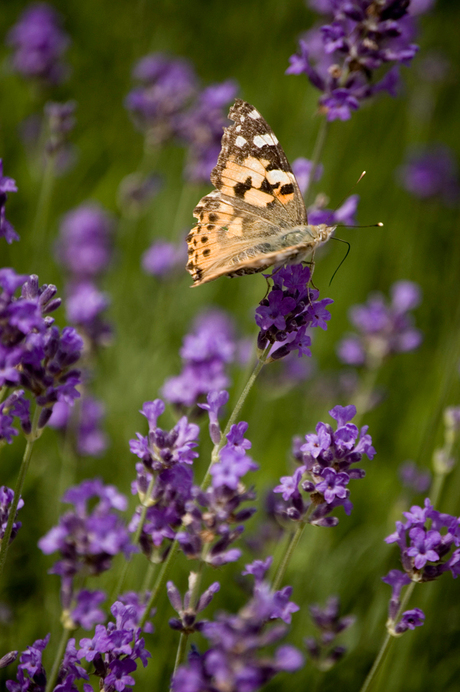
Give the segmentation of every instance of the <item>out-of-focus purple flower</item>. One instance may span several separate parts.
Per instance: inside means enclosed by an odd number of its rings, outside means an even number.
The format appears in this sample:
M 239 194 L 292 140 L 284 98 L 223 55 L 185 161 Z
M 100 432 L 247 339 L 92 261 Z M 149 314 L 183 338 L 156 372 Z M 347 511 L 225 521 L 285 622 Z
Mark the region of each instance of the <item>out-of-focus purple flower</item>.
M 214 444 L 219 444 L 221 437 L 221 432 L 218 418 L 221 410 L 229 400 L 229 393 L 225 390 L 220 391 L 212 391 L 207 394 L 207 404 L 198 404 L 198 407 L 204 410 L 207 410 L 209 415 L 209 430 L 211 439 Z
M 106 269 L 112 256 L 112 233 L 113 221 L 104 209 L 95 203 L 85 203 L 66 214 L 61 221 L 59 238 L 56 249 L 59 262 L 69 271 L 74 279 L 94 279 Z
M 200 631 L 211 647 L 203 654 L 192 652 L 186 665 L 179 667 L 172 681 L 172 691 L 177 692 L 200 692 L 204 690 L 224 689 L 233 692 L 241 691 L 252 692 L 260 689 L 281 670 L 293 672 L 303 666 L 303 658 L 298 650 L 290 646 L 279 646 L 271 658 L 266 652 L 267 645 L 274 645 L 285 635 L 287 627 L 282 623 L 272 624 L 278 620 L 290 622 L 291 613 L 298 610 L 298 606 L 289 600 L 292 591 L 292 587 L 286 587 L 280 591 L 272 591 L 265 581 L 255 580 L 253 595 L 236 616 L 220 612 L 213 621 L 203 622 Z M 244 574 L 250 574 L 251 570 L 246 569 Z M 265 652 L 261 656 L 261 648 Z
M 136 219 L 148 208 L 152 199 L 156 196 L 162 185 L 162 180 L 160 176 L 152 173 L 147 175 L 136 172 L 126 176 L 121 182 L 118 189 L 118 203 L 120 208 L 125 216 Z
M 427 470 L 422 470 L 412 461 L 408 460 L 401 465 L 398 471 L 401 482 L 404 486 L 409 488 L 416 492 L 423 493 L 427 491 L 431 483 L 431 473 Z
M 12 69 L 27 78 L 39 80 L 44 83 L 52 85 L 62 82 L 68 74 L 68 67 L 61 61 L 70 43 L 68 35 L 62 30 L 62 21 L 60 16 L 53 7 L 45 3 L 34 3 L 24 10 L 19 19 L 18 23 L 12 27 L 7 36 L 6 43 L 13 48 L 14 53 L 11 58 Z
M 310 185 L 310 180 L 313 162 L 303 157 L 299 157 L 292 162 L 292 168 L 302 194 L 304 196 Z M 320 163 L 315 170 L 314 180 L 315 182 L 321 179 L 323 172 L 323 167 Z
M 127 606 L 129 605 L 135 609 L 135 613 L 132 619 L 137 623 L 139 623 L 145 612 L 148 601 L 150 597 L 150 592 L 147 591 L 140 596 L 137 592 L 127 592 L 119 596 L 118 600 Z M 143 626 L 143 632 L 150 633 L 154 632 L 154 626 L 148 619 Z M 150 610 L 149 617 L 152 618 L 155 614 L 157 609 L 153 608 Z
M 177 131 L 179 136 L 188 145 L 188 155 L 184 173 L 186 179 L 192 182 L 208 182 L 212 171 L 216 164 L 220 150 L 223 127 L 229 123 L 226 114 L 227 107 L 234 99 L 238 91 L 238 85 L 232 80 L 228 80 L 222 83 L 212 85 L 204 89 L 199 95 L 196 101 L 178 120 Z
M 0 158 L 0 238 L 4 237 L 8 244 L 19 240 L 19 236 L 15 231 L 10 222 L 6 219 L 5 212 L 5 206 L 7 199 L 7 193 L 12 192 L 17 192 L 17 188 L 15 180 L 12 179 L 3 175 L 3 162 Z
M 17 681 L 9 680 L 6 683 L 6 689 L 10 692 L 28 692 L 30 689 L 38 692 L 44 692 L 46 685 L 46 673 L 42 663 L 42 654 L 49 642 L 50 636 L 49 634 L 42 640 L 37 640 L 21 654 L 17 672 Z
M 100 624 L 96 625 L 95 635 L 92 639 L 84 638 L 79 641 L 80 648 L 77 652 L 77 659 L 81 661 L 85 660 L 94 666 L 94 674 L 100 678 L 100 689 L 112 689 L 121 692 L 130 689 L 135 682 L 131 675 L 137 668 L 137 661 L 140 660 L 143 666 L 147 665 L 150 654 L 145 648 L 144 640 L 141 636 L 141 630 L 137 625 L 137 611 L 135 607 L 116 601 L 111 608 L 115 622 L 109 622 L 107 627 Z
M 225 369 L 236 357 L 236 344 L 233 325 L 229 317 L 223 311 L 213 310 L 199 315 L 195 322 L 191 333 L 185 336 L 180 353 L 183 363 L 183 369 L 180 375 L 169 378 L 165 381 L 162 391 L 164 398 L 176 405 L 189 407 L 194 405 L 211 391 L 219 391 L 225 389 L 230 383 Z
M 267 297 L 262 300 L 256 311 L 255 320 L 260 329 L 258 337 L 258 346 L 259 352 L 265 349 L 269 343 L 274 344 L 269 354 L 269 361 L 283 358 L 293 351 L 297 351 L 299 357 L 303 355 L 311 356 L 309 348 L 312 341 L 306 329 L 316 327 L 327 328 L 326 321 L 330 319 L 330 314 L 325 307 L 334 301 L 327 298 L 318 301 L 319 293 L 316 289 L 309 288 L 311 273 L 310 268 L 299 264 L 295 264 L 273 270 L 270 277 L 273 281 L 273 286 Z
M 316 225 L 321 224 L 332 226 L 339 224 L 348 225 L 355 225 L 355 215 L 357 211 L 357 207 L 359 200 L 359 195 L 354 194 L 348 197 L 338 209 L 332 210 L 317 206 L 311 206 L 308 210 L 308 215 L 309 223 Z
M 409 65 L 419 48 L 412 41 L 416 32 L 415 19 L 409 15 L 407 0 L 388 0 L 377 4 L 369 0 L 361 0 L 351 3 L 346 0 L 337 0 L 330 2 L 314 2 L 314 9 L 325 15 L 325 24 L 315 27 L 304 35 L 300 42 L 300 55 L 291 56 L 287 74 L 306 74 L 312 85 L 322 92 L 319 100 L 320 112 L 324 113 L 328 120 L 348 120 L 361 103 L 380 91 L 387 90 L 391 95 L 395 95 L 398 78 L 396 71 L 400 64 Z M 383 67 L 389 68 L 377 82 L 374 78 L 375 71 Z
M 274 488 L 274 493 L 282 493 L 286 505 L 278 509 L 283 518 L 295 521 L 306 521 L 316 525 L 328 527 L 337 525 L 338 518 L 330 515 L 336 507 L 342 506 L 347 514 L 351 513 L 353 506 L 349 499 L 350 492 L 347 486 L 350 480 L 364 478 L 365 470 L 351 467 L 365 455 L 372 460 L 376 452 L 372 445 L 372 440 L 367 431 L 369 426 L 363 426 L 360 431 L 351 421 L 356 414 L 356 408 L 351 405 L 345 407 L 337 406 L 328 412 L 338 422 L 336 431 L 329 425 L 321 422 L 316 425 L 316 434 L 307 434 L 303 445 L 299 439 L 294 439 L 294 457 L 300 465 L 292 476 L 283 477 L 280 484 Z M 309 496 L 309 500 L 304 500 L 301 490 Z M 304 518 L 308 509 L 308 519 Z M 311 503 L 315 506 L 311 512 Z
M 76 604 L 70 614 L 72 620 L 75 625 L 84 629 L 88 630 L 92 629 L 94 625 L 104 622 L 106 615 L 103 610 L 99 607 L 107 598 L 106 594 L 102 591 L 91 591 L 83 589 L 76 594 Z
M 322 671 L 326 671 L 333 667 L 346 653 L 346 648 L 342 646 L 332 646 L 335 639 L 339 634 L 353 625 L 356 619 L 353 615 L 339 617 L 340 602 L 338 597 L 331 596 L 328 600 L 325 607 L 323 608 L 316 604 L 309 606 L 310 614 L 315 625 L 320 630 L 317 637 L 308 637 L 304 641 L 307 650 L 314 665 Z
M 46 134 L 46 140 L 44 144 L 44 152 L 45 157 L 52 157 L 54 162 L 54 173 L 58 175 L 67 172 L 74 164 L 77 157 L 75 148 L 68 140 L 69 134 L 74 127 L 76 121 L 75 116 L 76 102 L 71 101 L 64 103 L 49 102 L 45 105 L 44 114 L 44 126 Z
M 171 58 L 161 53 L 153 53 L 146 56 L 136 63 L 133 72 L 133 78 L 141 83 L 130 91 L 125 100 L 125 106 L 130 113 L 135 125 L 146 134 L 150 145 L 157 145 L 163 143 L 172 137 L 176 130 L 178 115 L 182 112 L 196 92 L 197 80 L 192 66 L 188 61 L 178 58 Z
M 426 199 L 434 197 L 439 197 L 448 205 L 458 202 L 460 191 L 457 163 L 453 153 L 448 147 L 439 145 L 428 148 L 424 151 L 416 151 L 408 154 L 406 161 L 397 171 L 397 175 L 401 184 L 408 192 L 421 199 Z
M 67 287 L 66 308 L 66 316 L 69 322 L 77 326 L 80 332 L 84 334 L 91 345 L 106 346 L 111 342 L 112 336 L 112 328 L 104 319 L 102 315 L 111 303 L 108 294 L 101 292 L 91 280 L 85 280 L 78 282 L 70 282 Z
M 219 582 L 215 582 L 203 592 L 199 598 L 192 600 L 194 589 L 198 576 L 195 572 L 191 572 L 189 576 L 188 585 L 189 588 L 182 599 L 179 591 L 172 581 L 167 581 L 167 591 L 169 600 L 172 606 L 180 617 L 169 619 L 169 626 L 173 629 L 188 634 L 201 630 L 205 620 L 197 620 L 197 615 L 205 609 L 211 602 L 215 594 L 220 590 L 220 586 Z
M 13 392 L 0 404 L 0 448 L 4 442 L 11 444 L 12 440 L 12 436 L 16 436 L 18 432 L 12 425 L 14 418 L 18 418 L 23 432 L 27 435 L 31 432 L 30 403 L 24 396 L 24 390 L 20 389 Z
M 0 541 L 3 540 L 10 512 L 10 507 L 13 501 L 14 495 L 14 491 L 6 486 L 0 486 Z M 22 525 L 21 521 L 14 521 L 10 537 L 10 542 L 14 539 Z M 18 502 L 17 511 L 19 511 L 24 505 L 24 501 L 21 497 Z
M 49 423 L 50 427 L 60 430 L 65 430 L 70 424 L 70 431 L 75 432 L 76 438 L 76 446 L 79 454 L 83 456 L 99 456 L 103 454 L 107 447 L 108 443 L 107 436 L 100 427 L 105 416 L 105 412 L 103 404 L 90 395 L 85 395 L 82 399 L 80 405 L 74 408 L 69 407 L 65 402 L 57 402 L 54 407 Z
M 47 555 L 59 550 L 61 556 L 50 571 L 61 576 L 61 597 L 63 608 L 69 608 L 72 600 L 72 579 L 82 571 L 96 575 L 108 570 L 114 556 L 121 552 L 128 557 L 133 550 L 126 527 L 116 512 L 127 508 L 126 498 L 118 492 L 114 486 L 104 486 L 100 480 L 88 480 L 69 489 L 63 497 L 63 501 L 74 505 L 74 509 L 66 512 L 60 519 L 58 525 L 52 528 L 39 542 L 39 548 Z
M 398 281 L 391 288 L 392 301 L 389 305 L 381 294 L 371 294 L 366 304 L 353 306 L 350 311 L 350 319 L 354 326 L 359 330 L 360 334 L 345 337 L 338 345 L 337 350 L 339 358 L 345 363 L 352 365 L 365 365 L 369 367 L 375 367 L 385 358 L 392 354 L 414 350 L 419 346 L 422 340 L 421 332 L 413 326 L 413 319 L 408 311 L 416 307 L 421 301 L 421 292 L 418 285 L 409 281 Z
M 396 625 L 395 630 L 396 634 L 402 634 L 409 629 L 413 630 L 415 627 L 424 625 L 425 615 L 422 610 L 418 608 L 414 608 L 403 613 L 400 622 Z
M 145 272 L 158 278 L 162 279 L 174 276 L 175 271 L 180 267 L 182 269 L 187 257 L 187 248 L 185 242 L 175 244 L 165 240 L 156 240 L 143 255 L 141 261 L 142 267 Z

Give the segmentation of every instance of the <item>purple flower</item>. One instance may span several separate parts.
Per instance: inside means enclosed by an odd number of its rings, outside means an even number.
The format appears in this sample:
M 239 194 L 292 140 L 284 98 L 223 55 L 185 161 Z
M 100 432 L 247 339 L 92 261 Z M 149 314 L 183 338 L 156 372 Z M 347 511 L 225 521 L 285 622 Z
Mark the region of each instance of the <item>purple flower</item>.
M 361 431 L 349 421 L 356 415 L 356 408 L 351 405 L 346 407 L 336 406 L 329 413 L 337 422 L 337 428 L 335 432 L 331 426 L 321 422 L 316 425 L 316 434 L 307 434 L 303 445 L 300 440 L 295 440 L 294 458 L 301 464 L 291 477 L 283 477 L 280 484 L 274 488 L 274 493 L 282 493 L 286 505 L 278 509 L 281 516 L 292 521 L 305 521 L 322 526 L 335 526 L 338 522 L 338 518 L 329 516 L 336 507 L 343 506 L 346 513 L 350 514 L 353 506 L 349 500 L 350 491 L 347 487 L 350 480 L 363 478 L 365 474 L 364 470 L 351 467 L 365 455 L 371 460 L 375 454 L 371 437 L 367 433 L 368 426 L 364 426 Z M 313 501 L 315 509 L 304 518 Z M 305 499 L 301 491 L 310 495 L 310 501 Z
M 136 63 L 133 72 L 133 78 L 141 83 L 130 91 L 125 100 L 125 106 L 130 113 L 137 128 L 146 133 L 150 145 L 162 144 L 172 137 L 176 130 L 178 116 L 182 112 L 196 92 L 196 78 L 193 68 L 187 60 L 176 58 L 172 58 L 160 53 L 154 53 L 146 56 Z
M 210 604 L 213 599 L 215 594 L 220 590 L 220 584 L 216 581 L 200 595 L 198 599 L 192 599 L 194 592 L 194 587 L 197 580 L 197 573 L 191 572 L 189 576 L 188 584 L 189 588 L 182 599 L 179 591 L 172 581 L 167 581 L 167 589 L 168 597 L 172 606 L 180 616 L 179 618 L 173 618 L 169 620 L 169 626 L 173 629 L 188 634 L 201 630 L 205 620 L 197 621 L 197 615 L 205 609 Z
M 317 300 L 319 292 L 308 287 L 311 276 L 310 269 L 300 264 L 295 264 L 275 269 L 270 276 L 273 281 L 273 286 L 268 296 L 262 300 L 256 311 L 255 321 L 260 328 L 258 339 L 258 345 L 259 351 L 264 350 L 269 343 L 273 344 L 268 361 L 283 358 L 297 349 L 298 356 L 304 355 L 311 356 L 309 348 L 312 340 L 305 330 L 311 327 L 327 328 L 326 320 L 330 319 L 330 315 L 325 306 L 332 303 L 331 299 Z
M 224 126 L 228 124 L 226 113 L 227 107 L 234 99 L 238 91 L 238 86 L 232 79 L 225 82 L 212 85 L 206 88 L 200 93 L 195 102 L 178 120 L 178 134 L 188 147 L 188 155 L 184 173 L 187 180 L 194 182 L 208 182 L 212 171 L 217 162 Z
M 183 363 L 183 370 L 179 376 L 171 377 L 166 380 L 162 390 L 163 395 L 166 400 L 179 406 L 192 406 L 211 391 L 218 391 L 226 388 L 230 384 L 225 367 L 235 359 L 236 353 L 236 344 L 233 325 L 227 315 L 221 311 L 215 310 L 201 315 L 196 319 L 192 332 L 185 337 L 180 353 Z
M 394 631 L 398 634 L 402 634 L 409 629 L 413 630 L 416 626 L 420 626 L 424 625 L 425 615 L 422 610 L 418 608 L 414 608 L 403 613 L 400 622 L 396 626 Z
M 10 507 L 13 501 L 14 495 L 14 491 L 6 486 L 0 486 L 0 540 L 2 540 L 5 534 L 10 512 Z M 10 538 L 10 543 L 14 539 L 22 525 L 22 522 L 14 521 Z M 16 514 L 24 505 L 24 500 L 20 497 L 18 504 Z
M 10 680 L 6 682 L 6 689 L 10 692 L 25 692 L 32 690 L 39 692 L 44 692 L 46 684 L 46 674 L 42 662 L 42 653 L 49 642 L 50 636 L 49 634 L 42 640 L 37 640 L 21 654 L 20 661 L 17 672 L 17 682 Z
M 74 509 L 66 512 L 60 519 L 58 525 L 52 528 L 39 542 L 39 548 L 47 555 L 59 550 L 61 557 L 50 571 L 61 576 L 61 598 L 63 607 L 68 609 L 72 596 L 72 578 L 83 570 L 95 575 L 110 568 L 113 557 L 121 552 L 128 558 L 133 549 L 126 528 L 116 512 L 126 509 L 126 499 L 112 486 L 104 486 L 100 479 L 92 481 L 88 480 L 69 489 L 63 497 L 63 501 L 74 505 Z
M 229 393 L 225 390 L 220 391 L 212 391 L 207 394 L 207 404 L 198 404 L 198 407 L 204 410 L 207 410 L 209 415 L 209 431 L 211 439 L 214 444 L 219 444 L 221 437 L 221 432 L 218 418 L 221 410 L 229 400 Z
M 235 616 L 220 612 L 213 621 L 201 623 L 200 633 L 208 640 L 210 648 L 202 654 L 194 652 L 190 655 L 188 663 L 180 667 L 173 678 L 172 687 L 174 692 L 200 692 L 204 690 L 226 689 L 230 692 L 243 690 L 250 692 L 258 690 L 282 670 L 293 672 L 303 665 L 303 657 L 293 646 L 279 646 L 271 657 L 266 651 L 266 647 L 275 645 L 285 634 L 286 628 L 284 623 L 272 624 L 276 620 L 290 621 L 290 614 L 299 608 L 289 600 L 292 588 L 288 587 L 276 592 L 272 591 L 266 583 L 256 579 L 252 596 L 247 604 Z M 245 570 L 245 574 L 253 572 Z
M 392 569 L 385 577 L 381 577 L 383 581 L 392 587 L 392 595 L 389 604 L 389 618 L 394 621 L 400 608 L 400 595 L 403 587 L 411 583 L 411 579 L 407 574 L 396 569 Z
M 8 244 L 10 244 L 14 241 L 18 241 L 19 237 L 10 222 L 6 219 L 5 212 L 5 206 L 7 199 L 7 193 L 12 192 L 17 192 L 16 182 L 11 178 L 3 176 L 3 162 L 0 158 L 0 237 L 4 237 Z
M 410 152 L 407 156 L 405 163 L 398 169 L 397 174 L 401 184 L 409 193 L 421 199 L 436 197 L 441 198 L 445 204 L 452 205 L 458 201 L 460 189 L 458 178 L 457 162 L 451 150 L 444 146 L 439 145 L 423 150 Z
M 143 254 L 141 262 L 143 270 L 147 273 L 161 279 L 167 278 L 173 275 L 178 266 L 182 268 L 187 256 L 186 244 L 182 241 L 178 246 L 168 241 L 158 240 L 153 243 L 147 251 Z
M 89 279 L 94 279 L 106 269 L 112 256 L 112 230 L 113 224 L 111 218 L 99 205 L 92 203 L 85 203 L 67 213 L 61 220 L 59 238 L 56 249 L 58 259 L 65 269 L 69 270 L 74 279 L 80 280 Z
M 318 206 L 311 206 L 308 210 L 308 218 L 310 223 L 316 225 L 321 224 L 325 224 L 329 226 L 333 226 L 338 224 L 349 225 L 355 225 L 355 215 L 357 211 L 357 207 L 359 200 L 359 195 L 355 195 L 349 196 L 337 210 L 331 210 Z
M 420 469 L 414 462 L 408 460 L 401 465 L 398 471 L 401 482 L 404 486 L 409 488 L 417 492 L 422 493 L 427 491 L 431 483 L 431 475 L 428 470 L 424 471 Z
M 21 15 L 17 24 L 9 31 L 6 41 L 14 50 L 11 60 L 13 70 L 27 78 L 39 80 L 52 85 L 62 82 L 68 73 L 68 68 L 61 61 L 70 43 L 68 35 L 63 31 L 61 17 L 51 6 L 45 3 L 35 3 L 26 8 Z
M 303 196 L 309 188 L 311 183 L 311 174 L 313 162 L 303 157 L 299 157 L 292 162 L 292 168 L 298 183 L 300 189 Z M 315 182 L 321 179 L 323 172 L 323 167 L 320 163 L 316 168 L 314 178 Z
M 381 294 L 371 294 L 366 304 L 353 306 L 350 311 L 350 320 L 361 334 L 346 337 L 338 344 L 337 351 L 339 358 L 344 362 L 350 365 L 365 365 L 369 367 L 376 367 L 383 359 L 395 353 L 413 350 L 420 345 L 422 338 L 421 332 L 413 326 L 413 317 L 408 311 L 418 306 L 421 299 L 421 291 L 417 284 L 409 281 L 399 281 L 391 286 L 391 304 L 387 303 Z
M 15 416 L 18 418 L 23 432 L 27 435 L 31 432 L 30 403 L 24 396 L 24 390 L 19 389 L 11 393 L 0 405 L 0 444 L 5 441 L 10 445 L 12 441 L 12 436 L 18 435 L 18 431 L 12 425 Z
M 76 594 L 76 605 L 70 613 L 71 618 L 75 625 L 87 630 L 92 629 L 94 625 L 104 622 L 106 616 L 103 610 L 99 609 L 99 605 L 105 601 L 107 597 L 103 591 L 90 591 L 83 589 Z
M 358 109 L 362 102 L 383 89 L 395 94 L 396 78 L 395 65 L 409 65 L 419 48 L 411 42 L 415 31 L 415 21 L 409 14 L 405 0 L 371 5 L 368 0 L 361 0 L 351 3 L 346 0 L 337 0 L 333 2 L 314 2 L 314 9 L 328 16 L 326 23 L 307 32 L 300 41 L 300 55 L 291 56 L 287 74 L 305 74 L 313 85 L 322 92 L 319 102 L 321 112 L 325 114 L 328 120 L 348 120 L 351 116 L 351 112 Z M 374 72 L 384 66 L 389 68 L 377 82 L 374 78 Z
M 340 660 L 346 652 L 345 647 L 339 646 L 332 646 L 337 636 L 354 624 L 356 618 L 352 615 L 339 617 L 340 602 L 338 597 L 331 596 L 328 600 L 324 609 L 315 603 L 309 606 L 310 615 L 315 625 L 319 630 L 317 638 L 309 637 L 304 640 L 305 645 L 312 661 L 320 670 L 328 670 Z
M 64 430 L 70 426 L 72 430 L 76 433 L 76 444 L 78 453 L 84 456 L 99 456 L 103 454 L 107 447 L 108 443 L 107 436 L 100 427 L 105 414 L 104 405 L 93 397 L 85 394 L 78 407 L 74 408 L 69 407 L 65 402 L 59 401 L 54 405 L 51 417 L 49 421 L 50 427 L 60 430 Z

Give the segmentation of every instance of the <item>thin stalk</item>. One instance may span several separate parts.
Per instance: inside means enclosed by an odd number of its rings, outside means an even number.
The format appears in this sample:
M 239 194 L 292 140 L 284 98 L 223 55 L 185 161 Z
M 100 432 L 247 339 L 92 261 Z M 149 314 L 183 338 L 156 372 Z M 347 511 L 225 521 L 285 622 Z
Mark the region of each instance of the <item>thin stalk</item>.
M 148 505 L 144 502 L 149 499 L 153 490 L 156 478 L 154 473 L 149 484 L 142 507 L 139 523 L 133 538 L 133 544 L 137 545 L 139 541 L 145 521 L 148 508 Z M 113 598 L 118 598 L 118 597 L 122 590 L 123 586 L 131 561 L 132 560 L 125 560 L 125 561 L 115 588 L 112 594 Z
M 186 648 L 189 635 L 185 632 L 181 632 L 175 662 L 173 673 L 171 679 L 172 681 L 176 673 L 178 668 L 181 664 L 185 658 Z
M 156 564 L 150 561 L 146 572 L 141 590 L 141 593 L 145 594 L 145 593 L 148 589 L 149 585 L 151 582 L 157 566 Z
M 69 640 L 71 632 L 69 629 L 64 627 L 62 633 L 58 648 L 55 657 L 50 675 L 47 681 L 45 692 L 50 692 L 54 689 L 57 678 L 59 671 L 59 669 L 63 659 L 68 640 Z
M 203 572 L 203 568 L 205 564 L 205 559 L 211 546 L 208 543 L 204 548 L 202 554 L 192 591 L 189 608 L 194 611 L 198 601 Z M 177 669 L 185 659 L 186 647 L 188 639 L 189 633 L 182 632 L 180 636 L 172 678 L 173 679 L 177 671 Z
M 55 177 L 55 161 L 53 156 L 47 156 L 39 196 L 36 213 L 32 229 L 32 235 L 35 251 L 35 260 L 41 259 L 44 255 L 46 240 L 49 211 L 54 185 Z
M 382 666 L 389 652 L 396 635 L 387 632 L 384 640 L 371 669 L 362 686 L 360 692 L 367 692 L 375 681 L 376 677 Z M 406 607 L 416 583 L 412 581 L 406 590 L 396 617 L 394 622 L 398 622 L 402 613 Z
M 177 554 L 178 541 L 174 540 L 172 544 L 166 560 L 164 562 L 160 572 L 152 589 L 151 594 L 144 613 L 139 623 L 139 627 L 143 628 L 148 617 L 150 611 L 155 603 L 162 588 L 166 580 L 167 573 Z
M 239 398 L 223 432 L 219 443 L 214 446 L 211 456 L 211 462 L 203 481 L 201 487 L 206 488 L 210 480 L 210 472 L 212 465 L 218 461 L 219 457 L 219 453 L 226 443 L 226 436 L 238 418 L 242 407 L 255 381 L 266 362 L 272 344 L 270 342 L 261 355 Z
M 307 189 L 304 195 L 306 206 L 312 201 L 311 190 L 314 182 L 315 176 L 319 163 L 326 138 L 327 128 L 327 120 L 325 116 L 321 120 L 314 147 L 312 157 L 312 165 Z
M 362 418 L 369 410 L 374 389 L 381 362 L 368 368 L 365 373 L 359 385 L 358 391 L 356 393 L 353 397 L 353 404 L 356 406 L 357 414 L 353 422 L 359 428 Z
M 6 529 L 0 545 L 0 577 L 1 577 L 6 558 L 13 526 L 16 516 L 17 509 L 20 497 L 22 492 L 25 479 L 30 462 L 35 441 L 41 435 L 37 431 L 39 416 L 41 408 L 37 406 L 34 413 L 31 432 L 27 437 L 27 442 L 20 468 L 14 493 L 14 497 L 11 505 L 9 509 L 9 514 Z
M 278 590 L 283 580 L 288 564 L 299 542 L 307 522 L 301 522 L 292 536 L 288 544 L 285 552 L 272 585 L 272 590 L 274 591 Z

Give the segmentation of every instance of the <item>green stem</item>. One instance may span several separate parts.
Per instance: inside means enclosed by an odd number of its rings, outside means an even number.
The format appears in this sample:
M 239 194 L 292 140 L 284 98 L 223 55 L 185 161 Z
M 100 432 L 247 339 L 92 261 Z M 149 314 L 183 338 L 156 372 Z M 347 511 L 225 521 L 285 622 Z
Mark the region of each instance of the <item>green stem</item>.
M 185 658 L 186 648 L 189 635 L 185 632 L 181 632 L 176 657 L 172 678 L 173 679 L 176 673 L 178 668 L 181 664 Z
M 18 478 L 15 489 L 13 501 L 9 509 L 9 514 L 6 529 L 0 545 L 0 578 L 2 574 L 6 558 L 14 522 L 25 479 L 30 462 L 35 441 L 41 435 L 37 430 L 39 416 L 41 408 L 37 406 L 35 410 L 31 431 L 27 438 L 27 442 L 20 468 Z
M 226 436 L 230 430 L 232 425 L 236 422 L 242 407 L 253 385 L 259 374 L 266 362 L 272 344 L 270 343 L 262 353 L 257 364 L 249 378 L 242 392 L 228 421 L 225 429 L 221 436 L 220 442 L 214 446 L 211 456 L 211 462 L 201 486 L 202 488 L 206 488 L 210 480 L 210 472 L 212 465 L 218 461 L 220 452 L 226 443 Z
M 68 628 L 63 628 L 61 638 L 55 657 L 52 669 L 49 677 L 47 681 L 45 692 L 50 692 L 54 689 L 57 678 L 59 671 L 59 669 L 63 659 L 65 651 L 71 632 Z
M 155 603 L 162 588 L 166 580 L 166 576 L 169 569 L 177 554 L 178 541 L 174 539 L 167 557 L 156 580 L 144 613 L 139 623 L 139 627 L 143 628 L 148 617 L 150 611 Z
M 35 252 L 35 260 L 40 259 L 45 255 L 47 228 L 50 204 L 52 196 L 55 178 L 54 173 L 54 166 L 55 162 L 53 156 L 48 155 L 43 173 L 42 181 L 35 218 L 32 230 L 32 236 Z
M 291 539 L 288 544 L 286 550 L 279 567 L 275 578 L 273 582 L 272 589 L 274 591 L 278 590 L 281 584 L 290 560 L 299 542 L 307 522 L 303 520 L 292 535 Z
M 146 518 L 148 507 L 146 503 L 151 496 L 156 479 L 156 474 L 153 474 L 143 501 L 142 506 L 139 523 L 133 538 L 133 545 L 138 545 Z M 119 596 L 122 590 L 124 583 L 131 561 L 132 560 L 125 560 L 117 583 L 112 595 L 113 596 L 112 601 Z
M 356 406 L 357 414 L 353 421 L 353 422 L 358 428 L 365 413 L 366 414 L 370 407 L 372 396 L 377 378 L 378 372 L 381 364 L 380 362 L 368 367 L 360 382 L 358 390 L 353 397 L 353 404 Z
M 198 602 L 199 595 L 205 561 L 210 548 L 209 543 L 204 547 L 197 571 L 194 576 L 195 577 L 189 606 L 190 610 L 194 610 Z M 177 669 L 185 659 L 186 647 L 189 634 L 188 632 L 182 632 L 180 636 L 173 674 L 172 675 L 172 679 L 177 671 Z
M 362 686 L 360 692 L 367 692 L 375 681 L 376 677 L 382 666 L 389 652 L 396 635 L 387 632 L 384 640 L 371 669 Z M 395 622 L 398 622 L 403 612 L 407 605 L 415 586 L 415 582 L 411 582 L 405 592 L 395 620 Z
M 321 120 L 314 147 L 312 157 L 312 165 L 307 189 L 304 195 L 306 206 L 312 201 L 312 197 L 310 193 L 314 183 L 315 175 L 317 170 L 324 145 L 327 131 L 327 120 L 325 116 Z

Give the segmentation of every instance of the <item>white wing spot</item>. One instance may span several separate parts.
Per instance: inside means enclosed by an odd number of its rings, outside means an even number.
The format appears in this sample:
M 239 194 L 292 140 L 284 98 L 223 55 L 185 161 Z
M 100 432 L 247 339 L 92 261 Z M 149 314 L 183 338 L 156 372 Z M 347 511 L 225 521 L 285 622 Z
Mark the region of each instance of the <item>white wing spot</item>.
M 276 138 L 268 133 L 261 135 L 256 135 L 253 140 L 255 146 L 259 148 L 266 145 L 270 146 L 274 146 L 279 142 Z
M 242 147 L 246 145 L 247 144 L 247 140 L 243 137 L 242 136 L 238 136 L 235 141 L 235 145 L 238 147 Z
M 255 120 L 260 118 L 261 117 L 259 112 L 255 109 L 249 113 L 249 117 Z
M 236 133 L 237 132 L 240 132 L 241 130 L 241 125 L 237 125 L 235 128 Z
M 272 184 L 279 182 L 280 183 L 287 184 L 291 182 L 290 176 L 285 172 L 279 169 L 274 169 L 267 172 L 266 176 L 269 182 Z
M 266 143 L 262 137 L 260 135 L 256 135 L 253 140 L 254 145 L 259 148 L 263 147 Z

